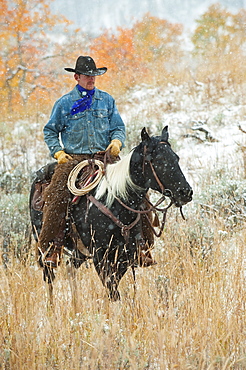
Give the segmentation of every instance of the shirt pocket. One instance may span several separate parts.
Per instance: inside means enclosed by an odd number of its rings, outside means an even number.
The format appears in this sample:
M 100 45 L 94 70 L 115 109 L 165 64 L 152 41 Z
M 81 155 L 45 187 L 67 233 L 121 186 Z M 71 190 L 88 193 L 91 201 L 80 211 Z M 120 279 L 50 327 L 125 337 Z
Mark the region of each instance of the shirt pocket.
M 86 112 L 80 112 L 73 115 L 69 114 L 66 118 L 65 130 L 68 134 L 72 134 L 83 133 L 86 128 Z
M 109 127 L 108 110 L 106 109 L 98 109 L 92 111 L 93 119 L 93 120 L 95 124 L 95 128 L 98 130 L 106 131 L 110 128 Z

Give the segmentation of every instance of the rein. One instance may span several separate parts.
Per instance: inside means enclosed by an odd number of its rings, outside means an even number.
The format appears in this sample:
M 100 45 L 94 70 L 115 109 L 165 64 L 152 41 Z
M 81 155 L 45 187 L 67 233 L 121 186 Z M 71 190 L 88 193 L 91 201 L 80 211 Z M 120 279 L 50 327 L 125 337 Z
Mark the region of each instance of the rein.
M 152 206 L 146 210 L 136 210 L 128 206 L 117 197 L 114 198 L 125 208 L 130 211 L 134 213 L 137 213 L 139 216 L 144 213 L 150 226 L 152 230 L 156 237 L 160 237 L 161 236 L 164 229 L 166 218 L 167 210 L 172 206 L 173 202 L 172 199 L 168 206 L 162 209 L 156 207 L 165 200 L 165 196 L 162 196 L 156 204 L 157 205 L 153 205 L 145 196 L 145 200 Z M 156 231 L 153 226 L 151 221 L 148 216 L 148 213 L 152 211 L 160 211 L 162 214 L 162 218 L 161 225 L 159 228 L 159 232 L 156 232 Z
M 128 225 L 124 225 L 110 210 L 93 196 L 91 194 L 87 194 L 87 200 L 93 203 L 97 208 L 114 222 L 121 230 L 121 232 L 127 242 L 128 242 L 130 230 L 138 223 L 140 219 L 140 215 L 146 215 L 147 220 L 152 230 L 156 237 L 160 237 L 164 229 L 166 218 L 167 210 L 173 205 L 173 199 L 167 207 L 161 209 L 157 207 L 165 200 L 165 196 L 163 194 L 154 206 L 145 196 L 145 198 L 151 206 L 146 210 L 136 210 L 128 206 L 119 198 L 115 195 L 115 199 L 126 209 L 133 213 L 137 213 L 137 217 L 132 223 Z M 154 228 L 151 221 L 148 216 L 148 213 L 152 211 L 160 211 L 162 214 L 162 221 L 158 233 Z M 143 174 L 145 167 L 145 163 L 149 163 L 151 170 L 156 181 L 161 190 L 162 194 L 165 192 L 165 188 L 158 177 L 154 168 L 150 160 L 146 161 L 146 155 L 147 149 L 145 145 L 144 147 Z M 106 170 L 105 175 L 107 178 Z M 106 169 L 106 162 L 105 167 Z
M 174 201 L 172 198 L 168 206 L 163 208 L 158 207 L 165 199 L 166 195 L 162 195 L 154 206 L 145 196 L 146 201 L 150 204 L 150 208 L 143 210 L 138 210 L 134 209 L 127 205 L 119 198 L 116 195 L 115 198 L 123 207 L 129 211 L 137 214 L 136 218 L 131 224 L 127 225 L 123 224 L 111 211 L 111 210 L 104 205 L 93 196 L 91 194 L 87 194 L 87 200 L 92 203 L 103 213 L 108 217 L 121 229 L 121 233 L 124 237 L 127 243 L 129 239 L 129 233 L 132 228 L 138 223 L 140 219 L 140 215 L 145 215 L 151 229 L 156 237 L 160 237 L 161 236 L 165 226 L 167 210 L 173 205 Z M 169 190 L 166 190 L 164 186 L 160 180 L 157 174 L 153 165 L 150 160 L 146 160 L 147 148 L 145 144 L 143 152 L 144 154 L 142 169 L 144 174 L 146 164 L 149 163 L 151 170 L 156 181 L 161 190 L 161 193 L 164 194 L 165 190 L 171 195 Z M 162 219 L 161 224 L 158 232 L 156 232 L 148 215 L 151 211 L 158 211 L 162 213 Z M 106 169 L 107 164 L 106 161 L 107 151 L 104 158 L 104 168 Z M 181 216 L 185 219 L 182 211 L 182 207 L 180 207 Z M 106 171 L 104 171 L 105 176 L 107 177 Z M 162 142 L 168 144 L 167 142 Z
M 110 210 L 93 196 L 91 194 L 87 194 L 87 199 L 91 202 L 103 213 L 108 217 L 121 229 L 121 233 L 124 237 L 127 244 L 129 237 L 129 233 L 132 228 L 139 222 L 140 218 L 140 214 L 138 214 L 136 218 L 132 223 L 128 225 L 124 225 Z
M 151 206 L 148 210 L 136 210 L 132 208 L 131 207 L 126 205 L 121 199 L 116 196 L 115 197 L 115 198 L 118 202 L 119 203 L 125 208 L 130 211 L 134 213 L 142 214 L 146 214 L 148 212 L 154 211 L 158 211 L 162 212 L 166 210 L 168 208 L 173 204 L 172 200 L 171 203 L 168 207 L 163 209 L 157 208 L 158 205 L 162 203 L 165 199 L 165 196 L 162 196 L 156 204 L 154 206 L 145 196 L 145 198 Z

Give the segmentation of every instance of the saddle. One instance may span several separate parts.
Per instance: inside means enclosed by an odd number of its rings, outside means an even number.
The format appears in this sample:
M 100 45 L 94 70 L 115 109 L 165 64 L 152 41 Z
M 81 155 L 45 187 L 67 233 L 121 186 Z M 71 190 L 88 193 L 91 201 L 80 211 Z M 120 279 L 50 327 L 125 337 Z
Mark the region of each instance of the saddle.
M 34 182 L 34 188 L 32 197 L 31 201 L 31 205 L 34 210 L 42 212 L 42 211 L 44 204 L 43 194 L 46 187 L 50 184 L 53 173 L 54 175 L 55 168 L 57 164 L 55 161 L 44 166 L 35 173 L 36 176 Z
M 34 188 L 33 195 L 31 201 L 31 205 L 33 209 L 37 211 L 42 212 L 45 203 L 43 194 L 45 190 L 51 182 L 52 176 L 54 174 L 56 163 L 50 163 L 40 169 L 36 173 L 36 178 L 34 182 Z M 82 171 L 76 182 L 78 188 L 82 188 L 85 184 L 90 183 L 93 179 L 95 174 L 95 170 L 93 165 L 88 164 L 88 166 L 85 166 Z M 77 202 L 79 197 L 77 195 L 73 201 L 73 203 Z
M 31 200 L 31 207 L 42 214 L 45 202 L 44 197 L 44 193 L 45 189 L 49 186 L 57 164 L 53 162 L 46 165 L 36 172 L 36 176 L 33 184 L 33 188 Z M 87 248 L 83 244 L 77 232 L 75 224 L 72 222 L 72 218 L 70 216 L 70 208 L 73 203 L 71 200 L 67 205 L 67 214 L 65 219 L 61 227 L 61 231 L 66 230 L 64 237 L 68 237 L 73 240 L 73 244 L 75 244 L 81 253 L 87 257 L 90 257 L 90 254 Z M 87 166 L 83 172 L 78 179 L 78 187 L 82 187 L 85 182 L 92 176 L 94 170 L 94 166 Z
M 51 182 L 52 177 L 54 173 L 57 162 L 52 162 L 43 167 L 36 172 L 36 177 L 33 184 L 33 188 L 31 202 L 31 206 L 33 209 L 42 213 L 45 202 L 44 199 L 44 192 Z M 142 252 L 141 257 L 142 255 L 139 265 L 143 267 L 151 266 L 156 263 L 152 259 L 150 252 L 154 243 L 153 231 L 149 228 L 146 217 L 145 215 L 141 215 L 140 219 L 143 236 L 139 246 Z M 90 254 L 87 248 L 83 244 L 79 236 L 75 226 L 70 216 L 70 208 L 74 201 L 76 197 L 68 203 L 67 216 L 64 225 L 62 229 L 66 230 L 66 234 L 72 242 L 82 254 L 88 258 L 90 258 Z M 93 165 L 91 167 L 90 165 L 85 167 L 85 168 L 78 178 L 78 188 L 81 184 L 81 187 L 93 176 L 95 169 Z M 76 204 L 78 200 L 80 199 L 76 199 Z M 145 246 L 147 242 L 148 247 Z

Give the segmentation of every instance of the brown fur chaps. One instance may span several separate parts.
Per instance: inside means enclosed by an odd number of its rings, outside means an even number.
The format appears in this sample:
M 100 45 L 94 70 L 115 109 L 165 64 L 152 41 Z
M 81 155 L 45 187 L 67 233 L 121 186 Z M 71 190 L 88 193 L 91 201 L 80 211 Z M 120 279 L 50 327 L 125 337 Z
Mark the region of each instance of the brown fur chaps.
M 68 205 L 71 200 L 71 194 L 67 186 L 68 177 L 72 169 L 79 163 L 84 160 L 92 158 L 92 155 L 72 155 L 73 159 L 63 164 L 58 164 L 56 167 L 50 183 L 45 189 L 43 195 L 44 204 L 43 211 L 43 222 L 41 231 L 39 237 L 39 245 L 43 253 L 47 250 L 50 242 L 52 242 L 58 247 L 62 247 L 65 234 L 65 221 Z M 152 249 L 154 242 L 154 237 L 153 232 L 145 215 L 141 215 L 141 225 L 143 237 L 146 244 L 144 249 L 147 250 Z M 94 156 L 94 158 L 103 161 L 103 155 Z M 148 218 L 152 221 L 152 212 L 148 212 Z M 150 208 L 146 201 L 145 209 Z M 112 157 L 109 161 L 112 162 Z
M 57 246 L 61 246 L 63 242 L 65 230 L 65 219 L 69 202 L 71 199 L 71 194 L 67 187 L 67 183 L 68 177 L 72 169 L 81 161 L 91 158 L 91 155 L 72 155 L 73 159 L 63 164 L 58 164 L 56 167 L 50 183 L 46 188 L 44 192 L 43 222 L 41 232 L 39 236 L 39 245 L 43 253 L 48 249 L 49 242 L 53 241 Z

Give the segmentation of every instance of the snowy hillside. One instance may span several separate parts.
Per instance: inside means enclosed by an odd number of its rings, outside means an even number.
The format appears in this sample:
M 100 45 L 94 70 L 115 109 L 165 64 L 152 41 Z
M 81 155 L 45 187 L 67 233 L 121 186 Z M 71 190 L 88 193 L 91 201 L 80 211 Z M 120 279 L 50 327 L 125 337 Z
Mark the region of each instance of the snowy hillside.
M 159 134 L 161 129 L 166 125 L 169 125 L 170 140 L 175 150 L 180 155 L 180 164 L 192 186 L 198 187 L 202 177 L 207 172 L 221 169 L 228 170 L 228 178 L 233 178 L 236 176 L 244 176 L 242 146 L 246 146 L 246 134 L 240 128 L 246 131 L 246 106 L 243 100 L 243 95 L 230 91 L 224 92 L 224 97 L 215 102 L 206 100 L 206 95 L 205 86 L 197 85 L 197 91 L 195 96 L 190 94 L 187 86 L 182 86 L 178 87 L 169 85 L 168 89 L 153 89 L 145 87 L 141 89 L 135 89 L 128 98 L 128 102 L 123 109 L 123 117 L 128 128 L 130 139 L 134 136 L 134 141 L 137 141 L 140 134 L 140 129 L 145 125 L 152 134 Z M 238 168 L 241 173 L 238 175 Z
M 179 154 L 181 167 L 191 182 L 193 187 L 199 184 L 200 178 L 204 172 L 224 167 L 229 170 L 240 169 L 240 176 L 244 176 L 242 146 L 246 145 L 246 134 L 239 129 L 239 125 L 246 131 L 246 105 L 243 99 L 244 93 L 231 90 L 224 91 L 224 96 L 219 99 L 216 90 L 214 94 L 218 99 L 207 99 L 206 86 L 198 83 L 191 94 L 189 85 L 153 88 L 144 85 L 134 88 L 128 95 L 117 102 L 119 109 L 127 128 L 127 134 L 126 147 L 123 154 L 127 152 L 140 141 L 140 131 L 145 126 L 151 134 L 156 135 L 160 134 L 161 130 L 165 125 L 169 125 L 170 140 L 175 151 Z M 20 121 L 16 123 L 12 135 L 18 145 L 4 148 L 1 152 L 0 159 L 0 165 L 3 172 L 10 171 L 15 167 L 28 172 L 37 169 L 51 160 L 46 146 L 43 141 L 42 129 L 48 118 L 47 116 L 42 122 L 34 123 Z M 27 144 L 26 137 L 27 130 L 30 134 L 30 139 Z M 234 177 L 232 172 L 227 175 Z

